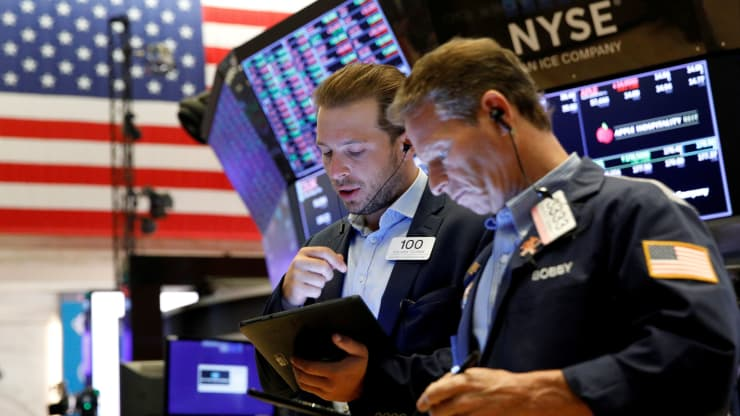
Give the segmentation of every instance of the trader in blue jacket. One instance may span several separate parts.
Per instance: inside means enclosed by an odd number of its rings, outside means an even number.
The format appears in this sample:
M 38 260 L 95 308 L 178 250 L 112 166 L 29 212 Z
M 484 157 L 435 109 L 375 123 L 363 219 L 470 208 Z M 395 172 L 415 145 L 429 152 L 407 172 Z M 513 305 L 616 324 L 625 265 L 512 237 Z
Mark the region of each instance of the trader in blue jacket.
M 405 136 L 404 130 L 389 123 L 385 117 L 385 111 L 405 77 L 398 69 L 388 65 L 351 64 L 332 74 L 313 93 L 317 109 L 317 147 L 322 152 L 324 166 L 333 186 L 351 214 L 313 236 L 299 251 L 266 305 L 265 314 L 350 295 L 360 295 L 401 354 L 428 354 L 449 344 L 459 322 L 464 272 L 474 258 L 485 229 L 483 225 L 484 218 L 453 202 L 446 196 L 433 196 L 427 185 L 427 176 L 413 161 L 413 148 Z M 349 355 L 340 361 L 328 363 L 295 359 L 293 365 L 297 381 L 302 390 L 331 401 L 348 403 L 353 415 L 384 413 L 409 413 L 415 410 L 415 398 L 400 394 L 382 381 L 376 383 L 366 374 L 378 359 L 362 345 L 345 336 L 335 338 L 334 343 Z M 262 386 L 267 391 L 291 396 L 290 389 L 270 367 L 264 357 L 259 357 Z M 403 238 L 421 238 L 426 254 L 422 260 L 399 245 Z M 439 364 L 430 361 L 423 378 L 429 383 L 443 373 L 450 363 L 448 354 Z M 363 394 L 381 390 L 379 397 Z
M 493 242 L 477 259 L 463 297 L 464 310 L 453 351 L 457 363 L 477 349 L 481 360 L 460 374 L 444 376 L 427 387 L 417 402 L 418 410 L 436 415 L 496 415 L 725 415 L 738 364 L 739 322 L 735 296 L 716 245 L 694 209 L 657 181 L 605 176 L 604 171 L 591 160 L 566 153 L 551 130 L 550 120 L 540 103 L 536 85 L 515 55 L 489 39 L 453 39 L 420 59 L 388 110 L 392 121 L 405 123 L 407 135 L 421 160 L 429 165 L 429 185 L 435 194 L 445 194 L 478 213 L 492 215 L 487 224 L 496 231 Z

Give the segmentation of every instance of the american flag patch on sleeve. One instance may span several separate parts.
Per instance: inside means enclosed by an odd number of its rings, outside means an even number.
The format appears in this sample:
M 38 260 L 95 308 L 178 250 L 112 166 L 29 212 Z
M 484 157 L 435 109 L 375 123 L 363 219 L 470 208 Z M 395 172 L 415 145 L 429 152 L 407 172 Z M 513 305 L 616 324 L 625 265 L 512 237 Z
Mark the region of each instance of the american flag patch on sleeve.
M 661 279 L 686 279 L 706 282 L 717 283 L 718 279 L 709 256 L 708 250 L 704 247 L 683 242 L 669 241 L 659 241 L 646 240 L 642 242 L 649 275 L 654 278 Z

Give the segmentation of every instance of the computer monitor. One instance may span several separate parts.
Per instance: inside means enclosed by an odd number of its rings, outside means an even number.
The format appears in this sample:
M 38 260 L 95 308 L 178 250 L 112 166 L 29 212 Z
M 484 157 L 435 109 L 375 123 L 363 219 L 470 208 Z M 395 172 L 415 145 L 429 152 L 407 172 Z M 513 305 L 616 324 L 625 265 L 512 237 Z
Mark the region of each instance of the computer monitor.
M 269 141 L 276 140 L 295 178 L 300 178 L 321 169 L 321 155 L 315 145 L 316 110 L 312 101 L 312 93 L 319 83 L 341 67 L 353 62 L 381 63 L 394 66 L 405 73 L 410 73 L 410 65 L 404 54 L 390 22 L 378 0 L 320 0 L 234 50 L 261 111 L 254 114 L 260 121 L 264 118 L 268 121 L 272 135 Z
M 552 113 L 553 130 L 567 151 L 590 157 L 604 168 L 607 174 L 657 179 L 673 190 L 675 195 L 695 206 L 704 220 L 733 216 L 730 180 L 726 166 L 728 160 L 719 128 L 710 70 L 706 60 L 695 60 L 639 72 L 580 86 L 552 91 L 545 95 L 546 105 Z M 727 106 L 733 104 L 725 102 L 718 105 Z
M 292 199 L 291 204 L 294 208 L 294 216 L 299 238 L 302 244 L 310 237 L 328 225 L 347 215 L 346 208 L 332 186 L 329 178 L 323 169 L 298 180 L 291 185 L 289 194 Z
M 216 99 L 210 103 L 209 121 L 211 125 L 208 137 L 208 142 L 219 160 L 227 177 L 238 194 L 247 207 L 251 216 L 263 234 L 266 230 L 284 192 L 292 179 L 292 175 L 285 175 L 290 169 L 286 166 L 281 167 L 286 161 L 277 145 L 263 138 L 272 134 L 264 118 L 260 121 L 255 113 L 255 97 L 239 67 L 229 66 L 230 55 L 218 70 L 227 72 L 218 76 L 212 93 Z
M 147 361 L 133 361 L 120 364 L 120 408 L 121 416 L 161 416 L 163 410 L 164 388 L 163 378 L 164 372 L 164 360 L 149 360 Z
M 247 389 L 252 388 L 261 390 L 257 372 L 254 347 L 251 343 L 244 341 L 209 339 L 181 338 L 170 336 L 166 341 L 165 378 L 165 415 L 174 416 L 195 415 L 199 416 L 252 415 L 271 415 L 273 411 L 272 406 L 247 395 Z
M 244 202 L 262 234 L 270 280 L 275 284 L 285 272 L 289 263 L 302 243 L 311 235 L 345 214 L 344 208 L 333 193 L 323 172 L 320 153 L 315 145 L 316 112 L 311 97 L 317 85 L 342 66 L 355 61 L 389 64 L 406 73 L 410 72 L 410 64 L 394 31 L 394 22 L 402 19 L 393 0 L 318 0 L 233 50 L 218 66 L 202 129 L 231 183 Z M 326 199 L 307 197 L 308 186 L 321 185 L 310 190 L 325 192 Z M 427 21 L 404 25 L 409 34 L 417 32 Z M 395 17 L 391 19 L 386 11 L 391 9 Z M 405 46 L 413 44 L 407 35 Z

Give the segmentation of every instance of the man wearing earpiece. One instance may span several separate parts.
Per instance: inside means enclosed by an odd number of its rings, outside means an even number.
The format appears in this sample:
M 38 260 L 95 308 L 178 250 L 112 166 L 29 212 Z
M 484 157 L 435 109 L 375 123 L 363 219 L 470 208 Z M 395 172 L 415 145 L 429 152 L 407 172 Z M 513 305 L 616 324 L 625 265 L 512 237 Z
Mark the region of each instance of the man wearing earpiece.
M 493 215 L 488 222 L 495 231 L 493 243 L 477 258 L 480 266 L 465 293 L 463 314 L 457 335 L 455 359 L 458 364 L 473 351 L 481 351 L 476 365 L 458 374 L 446 376 L 428 386 L 418 400 L 418 410 L 435 415 L 725 415 L 738 362 L 739 322 L 735 297 L 715 243 L 694 209 L 658 182 L 605 176 L 603 170 L 589 159 L 566 154 L 551 129 L 549 118 L 540 103 L 536 85 L 516 56 L 489 39 L 454 39 L 419 59 L 388 110 L 391 120 L 405 125 L 408 138 L 429 169 L 429 185 L 435 194 L 446 194 L 477 213 Z
M 317 109 L 317 146 L 322 153 L 324 166 L 334 188 L 350 213 L 348 217 L 336 222 L 312 237 L 294 258 L 287 272 L 266 305 L 265 314 L 344 296 L 361 295 L 401 354 L 426 354 L 448 345 L 459 321 L 464 272 L 472 261 L 485 230 L 483 218 L 458 205 L 445 196 L 433 196 L 427 186 L 427 176 L 413 161 L 414 150 L 401 128 L 392 125 L 385 119 L 385 111 L 405 77 L 393 66 L 351 63 L 325 80 L 313 94 Z M 414 399 L 407 396 L 396 396 L 391 386 L 385 384 L 383 370 L 372 366 L 377 357 L 369 356 L 364 346 L 346 337 L 334 338 L 335 344 L 348 353 L 348 357 L 336 363 L 309 362 L 295 359 L 293 366 L 296 379 L 302 390 L 331 401 L 348 402 L 353 415 L 384 413 L 411 413 L 415 407 Z M 261 384 L 265 390 L 288 395 L 290 390 L 260 357 Z M 426 259 L 420 260 L 399 245 L 405 239 L 414 238 L 426 253 Z M 432 382 L 448 365 L 434 366 L 426 371 L 427 382 Z M 381 390 L 382 396 L 370 396 L 369 392 Z M 383 384 L 379 389 L 371 384 Z

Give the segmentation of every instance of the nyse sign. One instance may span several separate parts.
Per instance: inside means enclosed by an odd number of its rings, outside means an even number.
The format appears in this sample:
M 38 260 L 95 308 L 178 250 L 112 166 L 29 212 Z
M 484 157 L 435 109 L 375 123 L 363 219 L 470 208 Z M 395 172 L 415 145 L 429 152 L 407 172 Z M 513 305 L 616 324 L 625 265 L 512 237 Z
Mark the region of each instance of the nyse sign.
M 425 0 L 438 42 L 443 42 L 455 36 L 472 37 L 490 37 L 516 53 L 532 74 L 539 86 L 544 89 L 673 61 L 740 46 L 740 26 L 727 17 L 740 14 L 740 4 L 729 8 L 729 2 L 701 2 L 701 8 L 692 0 Z M 696 83 L 702 80 L 697 76 Z
M 525 52 L 524 48 L 525 44 L 531 52 L 538 52 L 542 50 L 544 42 L 546 49 L 556 48 L 562 46 L 561 33 L 564 26 L 566 30 L 566 36 L 571 40 L 577 42 L 587 41 L 593 37 L 602 37 L 618 32 L 618 27 L 614 23 L 611 11 L 612 6 L 610 0 L 603 0 L 589 4 L 587 7 L 573 7 L 564 11 L 560 10 L 554 12 L 551 16 L 541 15 L 525 19 L 523 23 L 513 22 L 508 23 L 508 30 L 515 53 L 520 56 Z M 541 39 L 542 32 L 546 35 Z
M 618 33 L 619 28 L 615 21 L 610 0 L 602 0 L 579 6 L 575 6 L 562 10 L 530 16 L 523 20 L 517 19 L 510 20 L 507 26 L 512 48 L 517 55 L 522 56 L 525 64 L 530 72 L 553 69 L 565 65 L 573 64 L 608 55 L 620 53 L 622 48 L 622 40 L 613 40 L 594 44 L 594 40 Z M 536 55 L 549 50 L 558 50 L 565 42 L 572 45 L 590 41 L 589 46 L 571 48 L 565 51 L 532 59 L 526 59 L 526 55 Z M 511 8 L 514 1 L 504 2 L 508 15 L 513 15 L 518 9 Z M 523 3 L 529 4 L 531 9 L 531 1 Z

